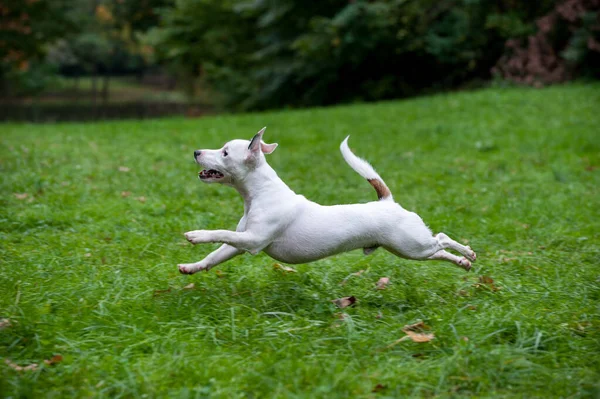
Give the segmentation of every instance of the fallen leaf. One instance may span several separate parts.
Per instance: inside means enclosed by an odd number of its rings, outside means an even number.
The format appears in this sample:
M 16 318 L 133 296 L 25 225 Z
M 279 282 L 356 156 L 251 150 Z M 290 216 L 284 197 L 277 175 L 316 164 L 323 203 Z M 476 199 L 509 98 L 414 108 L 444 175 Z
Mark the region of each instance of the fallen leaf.
M 130 170 L 131 169 L 125 166 L 121 166 L 117 169 L 121 172 L 129 172 Z
M 479 276 L 478 280 L 479 282 L 473 285 L 477 288 L 484 287 L 486 287 L 492 291 L 497 291 L 501 289 L 501 287 L 497 287 L 494 283 L 494 281 L 491 277 L 487 276 Z
M 28 193 L 14 193 L 15 197 L 20 200 L 26 199 L 28 197 Z
M 135 199 L 142 203 L 145 203 L 146 201 L 146 197 L 142 196 L 138 197 L 135 198 Z
M 407 330 L 409 331 L 404 331 L 407 335 L 408 336 L 403 338 L 409 338 L 414 342 L 420 343 L 429 342 L 435 338 L 433 333 L 417 333 L 413 331 Z
M 388 386 L 379 383 L 373 388 L 372 392 L 375 393 L 380 392 L 388 388 L 386 387 Z
M 62 355 L 58 354 L 59 355 L 55 355 L 50 359 L 43 360 L 46 365 L 53 365 L 59 363 L 63 361 L 63 359 Z
M 290 267 L 284 266 L 278 263 L 276 263 L 273 265 L 273 269 L 278 270 L 279 270 L 290 273 L 295 273 L 298 272 L 294 269 Z
M 129 197 L 132 193 L 128 191 L 123 191 L 122 190 L 121 195 L 123 198 Z
M 494 282 L 494 281 L 491 277 L 487 276 L 481 276 L 479 277 L 479 281 L 480 283 L 489 284 L 493 284 Z
M 85 253 L 84 256 L 86 257 L 90 257 L 93 255 L 90 253 Z
M 195 284 L 193 283 L 191 283 L 187 285 L 182 288 L 188 290 L 193 289 L 195 288 Z
M 421 331 L 425 330 L 429 330 L 431 328 L 422 321 L 409 325 L 403 326 L 402 330 L 406 335 L 386 347 L 390 348 L 394 346 L 399 343 L 409 339 L 414 342 L 421 343 L 429 342 L 435 338 L 434 333 L 425 333 Z
M 23 367 L 16 364 L 12 362 L 8 359 L 6 359 L 5 362 L 7 365 L 17 371 L 33 371 L 37 370 L 38 366 L 38 364 L 37 363 L 33 363 L 29 365 Z
M 0 330 L 10 327 L 12 325 L 10 320 L 8 319 L 0 319 Z
M 345 297 L 337 299 L 331 300 L 332 304 L 333 303 L 340 308 L 345 308 L 349 306 L 354 305 L 356 301 L 356 299 L 353 295 L 349 297 Z
M 422 321 L 418 322 L 410 325 L 403 326 L 402 331 L 406 332 L 407 331 L 417 331 L 428 330 L 431 328 Z
M 388 277 L 383 277 L 379 279 L 379 280 L 376 284 L 376 289 L 381 290 L 386 289 L 387 285 L 389 284 L 390 280 Z

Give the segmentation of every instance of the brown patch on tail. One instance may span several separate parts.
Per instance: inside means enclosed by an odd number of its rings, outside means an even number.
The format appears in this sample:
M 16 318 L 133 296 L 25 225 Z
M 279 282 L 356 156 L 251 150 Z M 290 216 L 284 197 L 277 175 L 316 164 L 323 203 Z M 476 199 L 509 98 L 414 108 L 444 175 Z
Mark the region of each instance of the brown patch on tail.
M 373 187 L 376 190 L 378 198 L 379 199 L 385 198 L 391 196 L 391 192 L 387 186 L 381 181 L 377 179 L 367 179 L 367 180 Z

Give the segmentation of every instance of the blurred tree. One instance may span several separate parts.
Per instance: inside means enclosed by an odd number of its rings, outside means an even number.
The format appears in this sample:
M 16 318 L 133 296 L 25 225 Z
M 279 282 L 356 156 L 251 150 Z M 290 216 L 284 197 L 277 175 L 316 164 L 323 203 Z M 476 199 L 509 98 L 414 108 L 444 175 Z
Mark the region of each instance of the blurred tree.
M 19 88 L 27 92 L 38 91 L 43 85 L 52 68 L 42 63 L 48 44 L 76 29 L 74 22 L 68 17 L 69 2 L 65 0 L 5 0 L 0 3 L 0 87 L 5 94 L 9 91 L 14 91 Z
M 153 51 L 138 40 L 138 34 L 159 23 L 159 16 L 154 9 L 172 4 L 172 0 L 4 0 L 0 5 L 0 81 L 5 90 L 9 86 L 28 92 L 41 90 L 57 69 L 64 74 L 73 76 L 91 75 L 96 87 L 96 76 L 103 76 L 103 99 L 107 99 L 110 74 L 136 73 L 146 67 L 145 58 Z
M 145 42 L 154 49 L 154 58 L 168 64 L 179 75 L 189 96 L 194 96 L 197 78 L 207 71 L 217 93 L 225 93 L 224 100 L 229 106 L 241 103 L 254 89 L 252 81 L 245 76 L 243 71 L 249 70 L 255 64 L 252 55 L 259 47 L 256 38 L 256 15 L 236 6 L 238 2 L 230 0 L 176 0 L 175 7 L 163 9 L 160 27 L 152 29 L 145 35 Z
M 536 86 L 541 86 L 549 84 L 563 82 L 576 75 L 596 78 L 600 77 L 600 0 L 565 0 L 557 3 L 555 7 L 545 15 L 537 19 L 537 31 L 526 38 L 512 38 L 506 42 L 506 54 L 500 58 L 493 70 L 498 76 L 513 82 Z
M 508 38 L 524 36 L 534 31 L 534 20 L 553 6 L 554 0 L 543 0 L 536 2 L 469 0 L 324 0 L 317 2 L 293 0 L 254 0 L 248 1 L 178 0 L 173 8 L 164 10 L 161 27 L 152 30 L 146 39 L 160 50 L 156 55 L 163 61 L 177 65 L 191 76 L 203 75 L 203 80 L 219 93 L 225 106 L 235 109 L 261 109 L 285 106 L 305 106 L 359 100 L 372 100 L 412 95 L 425 90 L 453 87 L 473 79 L 489 79 L 490 70 L 504 51 L 504 43 Z

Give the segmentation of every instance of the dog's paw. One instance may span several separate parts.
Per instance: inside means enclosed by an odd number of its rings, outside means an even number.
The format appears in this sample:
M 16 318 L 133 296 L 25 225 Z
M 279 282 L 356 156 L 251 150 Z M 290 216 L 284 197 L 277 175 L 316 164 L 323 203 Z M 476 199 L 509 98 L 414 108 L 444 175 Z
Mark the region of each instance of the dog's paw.
M 197 265 L 199 264 L 179 264 L 178 267 L 180 273 L 183 274 L 190 275 L 202 270 L 203 269 Z
M 467 258 L 463 257 L 458 261 L 458 265 L 467 271 L 470 271 L 471 267 L 471 263 Z
M 470 261 L 475 262 L 477 258 L 477 256 L 475 252 L 469 247 L 471 246 L 467 246 L 468 251 L 465 255 Z
M 182 274 L 190 275 L 195 273 L 195 271 L 191 264 L 179 264 L 178 267 L 179 272 Z
M 207 242 L 209 242 L 208 232 L 204 230 L 194 230 L 196 231 L 191 231 L 184 234 L 185 237 L 190 243 L 195 244 Z
M 179 264 L 178 267 L 180 273 L 189 275 L 194 274 L 198 272 L 204 271 L 208 271 L 210 268 L 205 265 L 201 263 L 195 263 L 191 264 Z

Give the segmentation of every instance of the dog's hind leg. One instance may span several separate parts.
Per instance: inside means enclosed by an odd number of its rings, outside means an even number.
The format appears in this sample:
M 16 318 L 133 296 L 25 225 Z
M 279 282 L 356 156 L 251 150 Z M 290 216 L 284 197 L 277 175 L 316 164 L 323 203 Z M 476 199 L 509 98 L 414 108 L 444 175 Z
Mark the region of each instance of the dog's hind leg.
M 433 260 L 442 260 L 449 261 L 464 269 L 468 272 L 471 268 L 471 262 L 464 257 L 459 257 L 444 250 L 440 250 L 426 259 Z
M 468 246 L 463 245 L 453 240 L 444 233 L 440 233 L 435 236 L 439 244 L 441 249 L 446 249 L 448 248 L 456 251 L 460 253 L 464 256 L 469 260 L 473 262 L 476 261 L 476 253 Z

